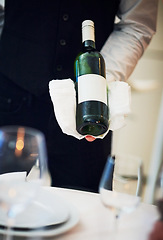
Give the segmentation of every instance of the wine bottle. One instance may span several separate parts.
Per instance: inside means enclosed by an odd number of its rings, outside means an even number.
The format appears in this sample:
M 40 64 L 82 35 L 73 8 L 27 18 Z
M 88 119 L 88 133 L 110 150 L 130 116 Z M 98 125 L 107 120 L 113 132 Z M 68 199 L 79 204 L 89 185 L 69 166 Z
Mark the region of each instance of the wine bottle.
M 94 22 L 90 20 L 85 20 L 82 24 L 82 44 L 83 48 L 81 53 L 77 57 L 75 61 L 76 90 L 77 94 L 76 123 L 76 128 L 78 132 L 82 135 L 87 135 L 98 136 L 106 132 L 108 128 L 108 121 L 109 115 L 107 93 L 107 88 L 105 68 L 105 63 L 104 59 L 100 53 L 96 49 L 95 43 Z

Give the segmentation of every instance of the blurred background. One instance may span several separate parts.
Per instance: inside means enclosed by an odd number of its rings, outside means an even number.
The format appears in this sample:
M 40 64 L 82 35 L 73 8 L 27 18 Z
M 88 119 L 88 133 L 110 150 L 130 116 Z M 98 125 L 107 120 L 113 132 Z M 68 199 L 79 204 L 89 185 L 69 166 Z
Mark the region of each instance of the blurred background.
M 136 68 L 128 81 L 131 87 L 131 114 L 126 119 L 127 123 L 125 127 L 114 132 L 113 137 L 113 153 L 118 154 L 122 153 L 139 156 L 142 160 L 144 164 L 145 184 L 143 198 L 145 202 L 152 203 L 152 197 L 154 190 L 158 169 L 161 162 L 163 162 L 163 1 L 159 0 L 159 5 L 157 27 L 157 31 L 146 51 L 140 60 Z

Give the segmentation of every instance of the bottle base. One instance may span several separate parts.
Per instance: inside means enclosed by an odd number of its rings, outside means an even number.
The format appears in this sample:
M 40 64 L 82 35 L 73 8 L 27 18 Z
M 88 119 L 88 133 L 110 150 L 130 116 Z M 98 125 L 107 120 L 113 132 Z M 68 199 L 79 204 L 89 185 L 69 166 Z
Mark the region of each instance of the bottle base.
M 78 133 L 82 135 L 90 135 L 95 136 L 95 137 L 105 133 L 108 129 L 108 126 L 104 125 L 100 123 L 96 123 L 88 122 L 84 124 L 83 124 L 77 128 Z

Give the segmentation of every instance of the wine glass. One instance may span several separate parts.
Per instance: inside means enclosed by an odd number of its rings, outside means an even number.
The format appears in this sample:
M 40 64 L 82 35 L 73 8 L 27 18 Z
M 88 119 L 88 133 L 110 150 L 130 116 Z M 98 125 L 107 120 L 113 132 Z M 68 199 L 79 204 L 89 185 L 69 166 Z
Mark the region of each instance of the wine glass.
M 117 155 L 115 156 L 109 156 L 106 163 L 100 182 L 99 187 L 99 191 L 102 202 L 104 206 L 111 210 L 114 216 L 113 223 L 114 228 L 113 230 L 114 238 L 116 238 L 117 227 L 117 223 L 118 219 L 122 213 L 130 213 L 135 210 L 140 202 L 140 198 L 142 187 L 142 161 L 138 157 L 123 155 Z
M 45 139 L 43 134 L 38 130 L 26 127 L 16 126 L 7 126 L 0 128 L 0 218 L 3 223 L 4 227 L 7 228 L 6 235 L 5 234 L 6 239 L 11 239 L 11 229 L 14 225 L 15 220 L 16 216 L 26 208 L 29 203 L 33 200 L 40 188 L 46 180 L 47 175 L 48 171 L 47 166 L 47 157 Z

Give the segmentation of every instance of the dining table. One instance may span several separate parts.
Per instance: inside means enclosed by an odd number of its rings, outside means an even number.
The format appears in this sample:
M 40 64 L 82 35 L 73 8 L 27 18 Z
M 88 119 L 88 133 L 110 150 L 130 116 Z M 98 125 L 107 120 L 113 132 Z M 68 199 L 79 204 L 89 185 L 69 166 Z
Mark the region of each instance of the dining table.
M 14 239 L 19 240 L 23 239 L 42 240 L 46 239 L 51 240 L 106 240 L 110 240 L 114 239 L 115 234 L 114 227 L 115 221 L 112 212 L 104 206 L 101 200 L 99 193 L 95 193 L 73 189 L 52 187 L 44 187 L 44 196 L 50 197 L 52 199 L 58 197 L 70 206 L 73 213 L 73 220 L 71 220 L 72 224 L 70 224 L 68 228 L 63 228 L 63 231 L 54 232 L 50 230 L 41 230 L 43 231 L 32 235 L 28 234 L 24 236 L 21 234 L 15 234 Z M 156 206 L 147 203 L 141 202 L 133 212 L 128 214 L 123 214 L 118 218 L 116 232 L 116 240 L 147 240 L 150 232 L 155 222 L 159 219 L 159 214 Z M 40 215 L 38 218 L 40 217 L 44 218 L 45 217 Z M 53 205 L 52 203 L 51 209 L 52 211 Z

